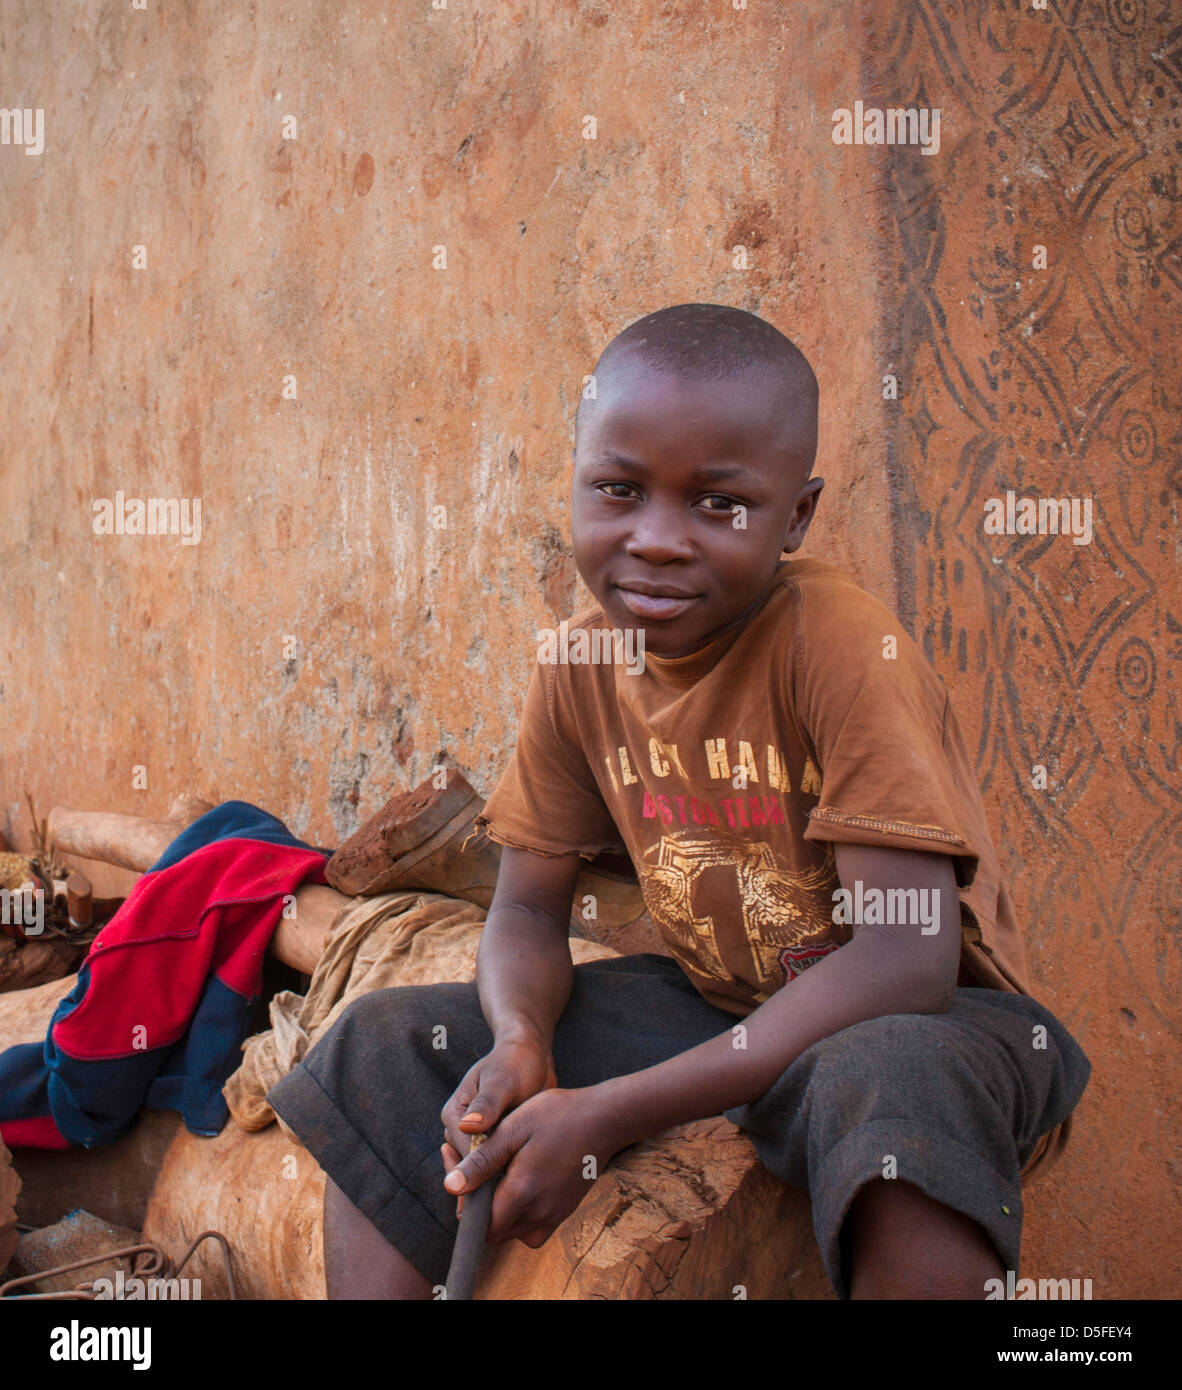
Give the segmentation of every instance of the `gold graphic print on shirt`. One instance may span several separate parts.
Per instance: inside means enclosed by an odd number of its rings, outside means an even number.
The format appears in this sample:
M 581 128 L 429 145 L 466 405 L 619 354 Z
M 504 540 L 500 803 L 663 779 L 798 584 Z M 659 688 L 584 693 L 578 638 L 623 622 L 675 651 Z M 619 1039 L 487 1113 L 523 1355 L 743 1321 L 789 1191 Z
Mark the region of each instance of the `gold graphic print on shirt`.
M 685 962 L 703 974 L 731 983 L 733 976 L 723 963 L 714 915 L 694 913 L 694 884 L 705 870 L 718 866 L 734 867 L 734 920 L 742 922 L 756 977 L 764 989 L 777 989 L 786 978 L 780 959 L 783 948 L 842 935 L 834 926 L 828 890 L 838 882 L 831 848 L 820 864 L 798 872 L 783 867 L 768 843 L 717 833 L 711 836 L 666 834 L 646 852 L 645 862 L 638 866 L 645 902 L 652 919 L 676 954 L 684 954 Z

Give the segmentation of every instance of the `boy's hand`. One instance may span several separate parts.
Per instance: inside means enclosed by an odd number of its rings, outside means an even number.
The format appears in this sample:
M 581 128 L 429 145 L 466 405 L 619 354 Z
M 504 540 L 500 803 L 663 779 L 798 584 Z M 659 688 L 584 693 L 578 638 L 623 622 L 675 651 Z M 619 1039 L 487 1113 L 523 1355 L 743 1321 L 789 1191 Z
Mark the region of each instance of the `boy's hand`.
M 487 1132 L 507 1113 L 542 1090 L 556 1086 L 557 1082 L 551 1053 L 538 1042 L 528 1039 L 515 1039 L 495 1043 L 493 1049 L 470 1069 L 441 1111 L 441 1117 L 447 1138 L 453 1147 L 458 1147 L 461 1136 Z
M 443 1146 L 447 1191 L 469 1193 L 502 1170 L 506 1170 L 495 1191 L 487 1242 L 496 1245 L 516 1238 L 532 1248 L 540 1247 L 575 1208 L 621 1146 L 609 1126 L 593 1086 L 576 1090 L 546 1089 L 512 1110 L 481 1146 L 463 1158 L 451 1142 Z M 457 1183 L 457 1173 L 466 1185 Z

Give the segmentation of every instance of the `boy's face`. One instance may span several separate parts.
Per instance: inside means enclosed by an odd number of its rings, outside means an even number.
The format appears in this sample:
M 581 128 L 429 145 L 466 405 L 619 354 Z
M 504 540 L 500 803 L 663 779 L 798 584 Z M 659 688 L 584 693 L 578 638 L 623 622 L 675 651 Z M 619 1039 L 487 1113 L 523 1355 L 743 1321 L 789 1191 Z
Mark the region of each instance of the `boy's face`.
M 616 628 L 643 628 L 645 649 L 664 657 L 686 656 L 743 622 L 766 594 L 783 552 L 798 549 L 814 511 L 823 480 L 806 478 L 812 439 L 796 442 L 808 430 L 796 427 L 761 372 L 721 381 L 689 381 L 650 367 L 630 354 L 623 365 L 596 376 L 597 400 L 580 424 L 574 456 L 571 527 L 574 558 L 581 576 Z

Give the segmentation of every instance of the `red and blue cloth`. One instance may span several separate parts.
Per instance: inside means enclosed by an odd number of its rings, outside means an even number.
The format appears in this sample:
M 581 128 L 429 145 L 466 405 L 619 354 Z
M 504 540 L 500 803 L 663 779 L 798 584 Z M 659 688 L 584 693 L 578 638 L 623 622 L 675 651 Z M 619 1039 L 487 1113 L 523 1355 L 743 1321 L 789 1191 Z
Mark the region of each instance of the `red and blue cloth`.
M 221 1131 L 230 1113 L 220 1090 L 237 1065 L 261 988 L 264 955 L 288 899 L 303 882 L 323 883 L 327 853 L 296 838 L 281 821 L 247 802 L 230 801 L 216 807 L 180 833 L 94 940 L 74 987 L 54 1011 L 44 1043 L 18 1045 L 0 1052 L 0 1138 L 9 1147 L 63 1148 L 104 1146 L 128 1133 L 143 1106 L 179 1111 L 190 1132 L 211 1137 Z

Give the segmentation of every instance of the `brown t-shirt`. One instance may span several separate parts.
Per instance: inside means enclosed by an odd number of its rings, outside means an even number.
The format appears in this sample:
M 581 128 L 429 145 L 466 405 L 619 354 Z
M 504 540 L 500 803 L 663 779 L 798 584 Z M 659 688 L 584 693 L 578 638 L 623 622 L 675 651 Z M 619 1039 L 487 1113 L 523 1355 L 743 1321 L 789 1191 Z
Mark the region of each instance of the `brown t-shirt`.
M 637 872 L 650 917 L 678 963 L 706 1000 L 741 1017 L 852 937 L 852 926 L 834 923 L 836 876 L 832 844 L 850 842 L 942 853 L 952 857 L 961 895 L 961 983 L 1030 995 L 1023 945 L 993 845 L 973 768 L 944 686 L 891 612 L 830 564 L 799 558 L 782 563 L 763 605 L 741 627 L 685 658 L 665 659 L 646 653 L 643 673 L 630 674 L 625 663 L 583 663 L 577 644 L 578 632 L 612 628 L 598 605 L 572 617 L 561 649 L 580 662 L 538 663 L 532 672 L 514 754 L 476 823 L 496 842 L 545 854 L 626 852 Z M 1022 1170 L 1024 1179 L 1056 1162 L 1071 1136 L 1071 1117 L 1041 1138 Z
M 646 652 L 643 672 L 632 675 L 624 663 L 538 662 L 532 672 L 514 754 L 476 823 L 500 843 L 545 854 L 627 852 L 638 874 L 647 909 L 665 944 L 701 994 L 724 1011 L 743 1016 L 851 937 L 850 913 L 835 912 L 834 842 L 852 842 L 947 854 L 953 859 L 961 896 L 962 982 L 1029 994 L 1022 943 L 990 837 L 981 795 L 944 686 L 892 614 L 830 564 L 799 558 L 782 563 L 767 597 L 746 624 L 687 657 L 666 660 Z M 612 627 L 597 606 L 571 618 L 564 653 L 577 658 L 577 631 Z

